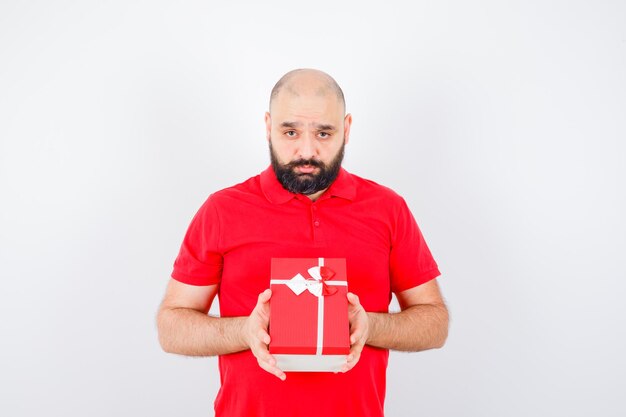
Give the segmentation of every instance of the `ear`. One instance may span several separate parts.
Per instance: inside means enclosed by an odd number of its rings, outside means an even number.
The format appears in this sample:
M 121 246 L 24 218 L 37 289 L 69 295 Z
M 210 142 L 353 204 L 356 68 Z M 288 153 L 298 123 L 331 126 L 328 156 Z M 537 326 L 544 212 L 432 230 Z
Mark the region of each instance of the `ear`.
M 269 112 L 265 112 L 265 118 L 264 116 L 266 128 L 266 138 L 268 142 L 270 141 L 271 133 L 271 116 Z
M 352 121 L 352 117 L 350 113 L 349 113 L 345 116 L 344 121 L 344 137 L 345 143 L 346 145 L 349 141 L 350 130 Z

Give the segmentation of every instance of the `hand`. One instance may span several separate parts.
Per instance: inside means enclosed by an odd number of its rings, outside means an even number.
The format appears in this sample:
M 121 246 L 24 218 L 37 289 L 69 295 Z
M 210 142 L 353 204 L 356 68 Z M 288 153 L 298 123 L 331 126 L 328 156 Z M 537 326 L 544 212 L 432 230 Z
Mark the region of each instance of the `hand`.
M 269 302 L 271 295 L 271 290 L 267 289 L 259 295 L 257 303 L 251 314 L 246 318 L 243 328 L 243 336 L 244 342 L 251 350 L 261 368 L 282 380 L 286 379 L 285 373 L 277 367 L 275 358 L 269 353 L 268 346 L 270 342 L 270 337 L 268 333 L 270 310 Z
M 350 352 L 347 358 L 347 363 L 343 366 L 341 371 L 345 373 L 354 367 L 360 358 L 361 352 L 369 336 L 369 318 L 366 312 L 359 302 L 359 298 L 354 294 L 349 292 L 347 296 L 349 303 L 348 308 L 348 312 L 350 327 Z

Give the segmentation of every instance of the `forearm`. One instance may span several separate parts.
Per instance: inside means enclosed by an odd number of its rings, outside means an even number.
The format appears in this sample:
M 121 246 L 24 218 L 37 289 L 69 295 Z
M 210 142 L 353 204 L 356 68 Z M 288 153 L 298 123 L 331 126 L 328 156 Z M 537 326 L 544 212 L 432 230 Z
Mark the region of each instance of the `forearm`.
M 399 313 L 368 313 L 369 323 L 369 334 L 366 344 L 377 347 L 403 351 L 419 351 L 442 347 L 446 340 L 448 332 L 448 311 L 444 305 L 424 304 L 409 307 Z
M 157 321 L 159 341 L 164 351 L 189 356 L 214 356 L 242 351 L 248 348 L 242 339 L 242 333 L 245 317 L 219 318 L 206 315 L 199 311 L 186 308 L 169 308 L 160 310 Z

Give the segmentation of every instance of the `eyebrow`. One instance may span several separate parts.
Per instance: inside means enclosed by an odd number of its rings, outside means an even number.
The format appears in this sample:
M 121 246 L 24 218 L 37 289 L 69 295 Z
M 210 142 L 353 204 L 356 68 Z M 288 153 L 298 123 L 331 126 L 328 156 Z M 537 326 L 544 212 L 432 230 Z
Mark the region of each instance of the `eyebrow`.
M 301 123 L 295 122 L 283 122 L 279 125 L 282 127 L 291 128 L 295 128 L 301 126 Z
M 280 124 L 280 127 L 287 128 L 296 128 L 302 126 L 302 123 L 298 122 L 293 122 L 285 121 Z M 333 125 L 329 124 L 314 124 L 314 127 L 318 130 L 326 130 L 335 131 L 336 129 Z
M 319 130 L 328 130 L 335 131 L 336 129 L 333 125 L 329 124 L 315 124 L 315 127 Z

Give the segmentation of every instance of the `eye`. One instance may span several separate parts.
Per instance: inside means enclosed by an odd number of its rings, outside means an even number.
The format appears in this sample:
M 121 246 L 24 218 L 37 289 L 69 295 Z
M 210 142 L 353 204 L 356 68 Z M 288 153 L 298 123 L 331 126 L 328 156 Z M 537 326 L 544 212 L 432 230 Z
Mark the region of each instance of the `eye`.
M 320 132 L 319 134 L 321 138 L 325 139 L 330 137 L 331 135 L 326 132 Z
M 288 131 L 286 131 L 285 134 L 286 135 L 289 137 L 294 137 L 296 136 L 296 132 L 292 130 Z

